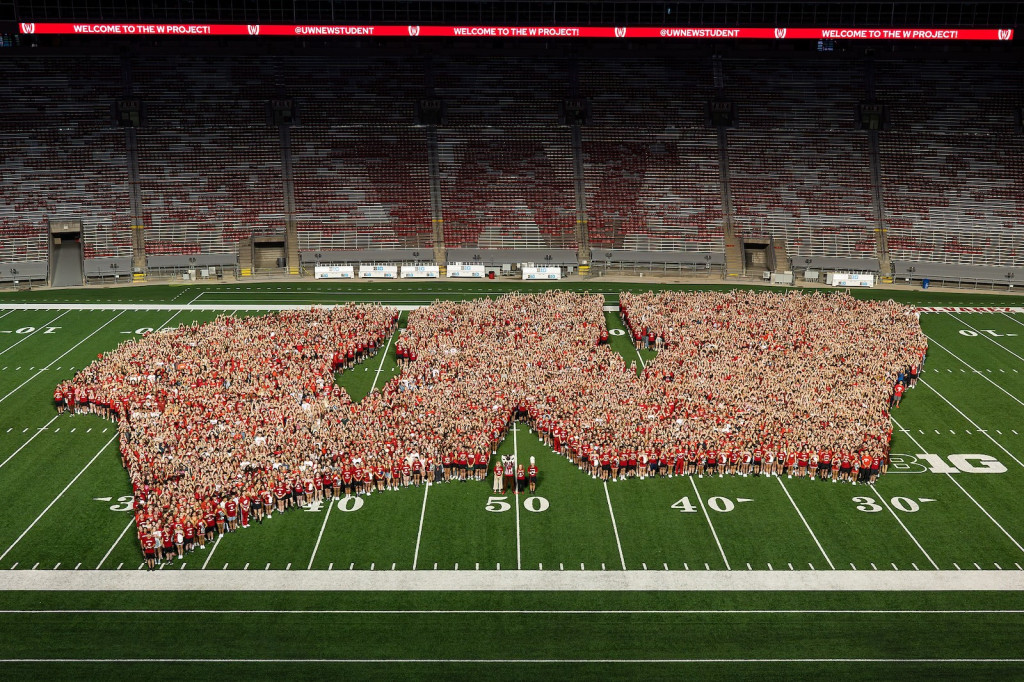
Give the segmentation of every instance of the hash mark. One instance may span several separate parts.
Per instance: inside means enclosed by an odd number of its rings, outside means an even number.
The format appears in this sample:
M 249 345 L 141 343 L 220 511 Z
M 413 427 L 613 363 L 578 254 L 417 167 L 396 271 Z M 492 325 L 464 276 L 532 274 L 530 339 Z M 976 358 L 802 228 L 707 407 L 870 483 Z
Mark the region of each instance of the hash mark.
M 58 562 L 55 566 L 53 570 L 57 570 L 60 567 L 61 563 L 62 562 Z
M 1001 430 L 997 430 L 999 429 L 996 430 L 997 434 L 1002 435 L 1002 434 Z
M 222 570 L 226 570 L 227 569 L 229 564 L 227 563 L 225 563 L 222 569 Z
M 31 570 L 36 570 L 39 565 L 39 562 L 37 562 L 32 568 Z
M 995 567 L 999 570 L 1003 570 L 1001 566 L 998 563 L 994 563 Z
M 119 563 L 116 569 L 116 570 L 120 570 L 122 568 L 123 564 L 123 562 L 121 563 Z
M 250 564 L 248 563 L 246 563 L 243 568 L 243 570 L 248 570 Z
M 958 571 L 962 570 L 957 563 L 954 562 L 953 564 L 954 568 Z
M 874 563 L 870 563 L 872 569 L 877 571 L 878 570 L 876 565 Z
M 543 569 L 543 565 L 544 564 L 540 563 L 538 565 L 538 570 L 542 571 Z
M 705 563 L 705 569 L 709 571 L 710 569 L 709 564 L 707 563 Z M 666 563 L 666 570 L 668 570 L 667 565 Z
M 75 567 L 74 571 L 75 570 L 78 570 L 80 568 L 81 564 L 82 563 L 78 563 Z
M 354 570 L 354 562 L 350 564 L 350 570 Z M 435 563 L 435 567 L 436 569 L 436 565 Z
M 605 565 L 605 563 L 602 563 L 601 565 L 601 569 L 602 571 L 606 570 Z
M 560 563 L 559 566 L 560 566 L 559 570 L 562 571 L 564 571 L 564 567 L 563 563 Z
M 855 565 L 851 562 L 850 565 L 852 570 L 856 571 L 857 569 Z
M 687 563 L 684 563 L 684 569 L 688 571 L 690 570 Z M 667 571 L 667 568 L 666 569 Z
M 458 571 L 458 564 L 457 562 L 454 566 L 454 570 Z M 373 564 L 371 564 L 371 570 L 373 570 Z
M 330 563 L 328 569 L 329 571 L 333 570 L 333 563 L 334 562 Z
M 815 570 L 813 564 L 809 563 L 810 570 Z
M 642 563 L 642 569 L 646 571 L 647 569 L 648 571 L 646 563 Z
M 767 565 L 769 570 L 772 571 L 774 570 L 771 564 L 772 563 L 768 563 Z
M 752 570 L 751 565 L 749 562 L 746 563 L 748 570 Z
M 977 562 L 974 562 L 974 566 L 975 566 L 977 570 L 982 570 L 980 566 Z
M 580 566 L 580 570 L 582 571 L 586 569 L 585 568 L 584 563 L 581 562 Z
M 913 563 L 911 564 L 915 571 L 916 571 L 920 570 L 916 563 L 911 562 Z
M 788 563 L 789 570 L 795 570 L 792 564 L 793 563 Z

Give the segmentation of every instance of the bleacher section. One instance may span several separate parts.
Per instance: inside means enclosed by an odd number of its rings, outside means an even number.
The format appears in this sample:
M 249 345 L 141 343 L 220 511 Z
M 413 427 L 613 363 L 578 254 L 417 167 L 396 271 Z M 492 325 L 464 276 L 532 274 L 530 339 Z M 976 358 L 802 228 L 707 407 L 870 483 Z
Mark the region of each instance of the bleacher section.
M 234 252 L 239 241 L 254 234 L 284 233 L 284 204 L 281 148 L 277 129 L 266 124 L 266 104 L 278 91 L 271 62 L 240 58 L 211 61 L 194 56 L 140 62 L 132 67 L 133 92 L 145 105 L 146 125 L 138 132 L 140 189 L 148 255 L 160 255 Z
M 589 244 L 595 249 L 609 248 L 642 251 L 723 251 L 723 217 L 717 147 L 714 131 L 699 129 L 634 130 L 617 128 L 584 129 L 582 138 Z
M 292 129 L 292 156 L 299 251 L 344 250 L 378 248 L 433 247 L 433 234 L 431 216 L 427 139 L 423 129 L 409 126 L 383 128 L 366 126 L 322 127 L 303 124 Z
M 568 129 L 520 128 L 461 128 L 438 130 L 438 161 L 444 224 L 444 239 L 447 247 L 512 248 L 575 248 L 575 210 L 572 147 Z
M 829 255 L 843 257 L 873 256 L 876 251 L 875 231 L 879 222 L 873 199 L 868 136 L 854 127 L 856 108 L 865 93 L 864 62 L 830 58 L 816 60 L 779 58 L 775 60 L 723 59 L 724 94 L 735 103 L 737 128 L 726 133 L 734 231 L 738 237 L 770 237 L 786 239 L 790 257 Z
M 888 243 L 893 260 L 1000 266 L 1024 264 L 1024 141 L 1015 129 L 1013 106 L 1021 104 L 1021 74 L 984 61 L 948 62 L 889 60 L 877 64 L 879 98 L 889 103 L 892 131 L 880 134 L 880 158 Z M 969 82 L 969 96 L 962 88 Z
M 45 60 L 20 58 L 5 59 L 0 89 L 0 263 L 19 262 L 45 263 L 48 259 L 48 221 L 63 219 L 81 220 L 84 258 L 106 255 L 131 255 L 127 159 L 123 134 L 114 127 L 110 105 L 121 90 L 118 59 L 53 57 Z
M 450 250 L 564 250 L 607 263 L 676 265 L 687 269 L 724 263 L 725 241 L 773 237 L 795 264 L 890 258 L 904 274 L 918 264 L 1004 268 L 1024 266 L 1024 138 L 1020 133 L 1021 65 L 1001 52 L 964 51 L 951 61 L 928 46 L 872 56 L 858 50 L 813 55 L 755 46 L 727 50 L 695 44 L 670 51 L 650 43 L 624 41 L 618 51 L 584 42 L 554 50 L 537 43 L 430 51 L 416 43 L 403 48 L 354 41 L 346 54 L 281 55 L 163 54 L 155 45 L 119 56 L 4 55 L 0 98 L 0 280 L 11 281 L 16 263 L 36 263 L 31 272 L 45 271 L 49 256 L 48 220 L 81 221 L 85 273 L 125 272 L 132 257 L 132 216 L 143 225 L 149 266 L 170 273 L 184 261 L 230 268 L 239 249 L 280 242 L 294 224 L 300 263 L 352 262 L 348 254 L 411 255 L 418 263 L 432 256 L 439 237 Z M 871 98 L 886 106 L 888 129 L 873 134 L 856 128 L 857 104 Z M 144 123 L 132 133 L 115 125 L 115 102 L 125 98 L 141 102 Z M 736 126 L 710 128 L 708 104 L 717 99 L 731 104 Z M 272 101 L 286 101 L 295 118 L 286 130 L 271 121 Z M 441 104 L 442 125 L 425 125 L 418 108 Z M 562 113 L 582 107 L 587 116 L 578 127 Z

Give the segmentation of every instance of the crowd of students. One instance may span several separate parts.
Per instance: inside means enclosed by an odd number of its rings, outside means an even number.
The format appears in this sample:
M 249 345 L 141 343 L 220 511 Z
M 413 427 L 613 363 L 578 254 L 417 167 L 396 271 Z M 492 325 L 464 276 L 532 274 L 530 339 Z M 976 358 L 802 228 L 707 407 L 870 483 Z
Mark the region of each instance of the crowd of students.
M 397 326 L 398 312 L 378 306 L 345 306 L 239 319 L 226 316 L 125 342 L 58 388 L 57 405 L 107 415 L 119 424 L 122 457 L 133 483 L 140 543 L 151 565 L 203 547 L 216 537 L 296 507 L 336 498 L 454 480 L 484 480 L 490 459 L 515 419 L 522 420 L 558 452 L 595 477 L 610 480 L 678 475 L 789 475 L 841 481 L 871 480 L 884 465 L 891 433 L 887 414 L 895 372 L 922 359 L 926 344 L 912 309 L 887 302 L 860 302 L 846 296 L 715 293 L 621 294 L 620 311 L 637 344 L 659 348 L 658 358 L 639 373 L 609 346 L 601 296 L 558 291 L 463 302 L 440 302 L 412 311 L 394 346 L 402 371 L 356 406 L 334 382 L 333 371 L 354 367 L 381 348 Z M 537 463 L 496 462 L 494 489 L 536 490 Z

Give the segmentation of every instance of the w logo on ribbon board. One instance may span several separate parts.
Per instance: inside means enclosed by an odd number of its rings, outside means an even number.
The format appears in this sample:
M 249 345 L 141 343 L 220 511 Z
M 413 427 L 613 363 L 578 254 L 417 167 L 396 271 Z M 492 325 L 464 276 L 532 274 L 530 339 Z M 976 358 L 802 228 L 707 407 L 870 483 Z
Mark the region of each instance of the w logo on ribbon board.
M 1012 39 L 1013 29 L 998 29 L 998 39 L 1002 41 L 1006 41 Z
M 21 33 L 28 34 L 33 34 L 35 31 L 35 23 L 20 23 Z
M 774 35 L 776 39 L 785 39 L 787 29 L 785 28 L 774 28 Z
M 420 26 L 408 26 L 408 32 L 409 36 L 414 37 L 418 36 L 420 32 Z
M 615 27 L 614 30 L 615 37 L 620 38 L 625 38 L 627 31 L 627 27 Z
M 247 25 L 248 35 L 254 36 L 258 36 L 260 32 L 260 25 Z

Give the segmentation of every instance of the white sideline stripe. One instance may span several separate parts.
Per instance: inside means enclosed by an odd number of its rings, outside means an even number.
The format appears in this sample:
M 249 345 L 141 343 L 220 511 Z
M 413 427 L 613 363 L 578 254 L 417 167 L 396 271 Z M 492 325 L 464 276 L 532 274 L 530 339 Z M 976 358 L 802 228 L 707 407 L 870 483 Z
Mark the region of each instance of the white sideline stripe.
M 922 378 L 918 378 L 920 382 L 932 391 L 957 412 L 977 430 L 982 433 L 991 441 L 1005 453 L 1021 466 L 1024 467 L 1022 462 L 1001 444 L 990 435 L 987 430 L 983 429 L 975 422 L 965 414 L 950 401 Z
M 58 418 L 59 414 L 53 417 L 44 427 L 38 428 L 34 434 L 29 438 L 16 450 L 1 463 L 0 464 L 0 468 L 3 468 L 7 463 L 30 443 L 55 421 Z
M 1023 407 L 1024 403 L 1016 396 L 1009 392 L 1000 385 L 992 380 L 982 372 L 933 339 L 929 338 L 929 344 L 934 344 L 943 350 L 970 369 L 976 374 L 990 383 Z
M 879 500 L 885 507 L 904 530 L 918 548 L 933 566 L 936 570 L 940 570 L 937 564 L 931 557 L 895 512 L 890 506 L 884 495 L 878 495 Z
M 321 541 L 332 510 L 337 502 L 332 495 L 328 504 L 328 508 L 314 547 L 311 556 L 307 569 L 307 570 L 311 569 Z
M 1024 362 L 1024 358 L 1002 345 L 989 335 L 985 334 L 957 316 L 951 313 L 947 313 L 956 320 L 976 332 L 984 338 L 993 343 L 1012 355 L 1020 361 Z
M 47 506 L 36 518 L 0 556 L 0 561 L 27 535 L 36 524 L 71 487 L 91 465 L 103 452 L 107 447 L 117 439 L 119 434 L 115 433 L 96 453 L 93 457 L 67 485 Z
M 425 513 L 430 486 L 426 485 L 424 488 L 424 496 L 418 530 L 414 555 L 414 559 L 412 569 L 417 570 L 418 558 L 425 516 Z
M 807 521 L 783 482 L 781 478 L 776 477 L 777 480 L 792 504 L 798 515 L 813 539 L 818 548 L 832 570 L 835 570 L 835 566 L 823 548 L 817 537 L 809 525 Z
M 947 477 L 992 521 L 1011 541 L 1019 549 L 1024 553 L 1024 547 L 1014 538 L 1010 534 L 1003 526 L 996 521 L 996 520 L 951 474 L 947 473 Z M 909 433 L 907 434 L 919 449 L 921 454 L 926 454 L 925 448 Z M 893 417 L 892 420 L 901 430 L 903 428 Z
M 56 317 L 51 320 L 47 323 L 36 328 L 36 330 L 24 336 L 14 343 L 0 351 L 1 356 L 11 349 L 19 345 L 40 331 L 45 329 L 61 317 L 74 308 L 69 308 Z
M 516 543 L 517 569 L 521 569 L 521 533 L 520 520 L 519 495 L 513 494 L 515 500 L 516 510 Z M 514 458 L 513 470 L 518 473 L 518 446 L 517 431 L 518 422 L 513 421 L 513 460 Z M 514 479 L 513 486 L 518 486 L 518 481 Z
M 99 570 L 103 564 L 115 549 L 129 529 L 135 522 L 134 516 L 133 516 L 114 542 L 97 565 L 95 570 Z
M 1019 663 L 1024 662 L 1024 658 L 643 658 L 593 658 L 525 659 L 439 658 L 435 659 L 417 658 L 269 658 L 250 659 L 246 658 L 108 658 L 104 659 L 66 658 L 0 658 L 0 663 L 12 664 L 39 663 L 113 664 L 120 663 L 132 664 L 149 663 L 180 664 L 224 664 L 233 663 L 278 665 L 283 664 L 437 664 L 526 665 L 549 664 L 589 664 L 596 665 L 619 664 L 714 664 L 819 663 L 909 663 L 914 664 Z
M 606 480 L 603 483 L 614 533 L 618 551 L 623 572 L 627 570 L 619 535 L 616 521 L 608 488 Z
M 139 304 L 123 303 L 88 304 L 78 303 L 20 303 L 0 302 L 0 310 L 122 310 L 139 311 L 154 310 L 200 311 L 204 310 L 213 311 L 245 310 L 262 311 L 298 310 L 335 305 L 334 303 L 287 304 L 261 303 L 239 304 L 246 299 L 234 299 L 222 303 L 189 305 L 185 304 L 144 302 Z M 371 304 L 378 303 L 387 307 L 402 311 L 410 311 L 432 304 L 427 302 L 415 304 L 411 303 L 395 304 L 380 301 L 383 292 L 334 291 L 332 292 L 309 292 L 308 298 L 330 295 L 347 296 L 376 296 L 378 301 L 359 301 L 359 303 Z M 501 295 L 504 291 L 469 291 L 447 290 L 440 293 L 455 295 Z M 958 308 L 958 311 L 987 313 L 1002 312 L 985 309 Z M 584 293 L 602 294 L 608 296 L 618 296 L 618 292 L 591 291 Z M 604 305 L 603 312 L 618 312 L 617 305 Z M 918 310 L 923 314 L 943 313 L 943 310 L 926 310 Z
M 964 609 L 960 610 L 944 609 L 838 609 L 665 609 L 433 609 L 0 609 L 0 614 L 61 615 L 130 615 L 134 614 L 217 615 L 257 614 L 270 615 L 472 615 L 643 615 L 814 615 L 853 614 L 875 615 L 1022 615 L 1024 611 L 1019 609 Z
M 727 571 L 731 571 L 730 565 L 720 541 L 709 516 L 702 497 L 699 492 L 696 485 L 695 477 L 689 476 L 689 478 L 695 493 L 708 524 L 725 564 Z
M 90 338 L 103 329 L 123 314 L 123 310 L 67 350 L 46 366 L 42 368 L 5 396 L 0 397 L 0 402 L 2 402 L 11 396 L 42 373 L 50 369 L 57 362 L 81 345 Z
M 266 591 L 351 591 L 374 592 L 411 591 L 571 591 L 749 591 L 845 592 L 850 591 L 1024 591 L 1024 571 L 999 571 L 994 569 L 977 571 L 766 571 L 588 571 L 583 579 L 578 571 L 463 571 L 443 570 L 417 571 L 174 571 L 0 571 L 0 591 L 222 591 L 243 592 Z

